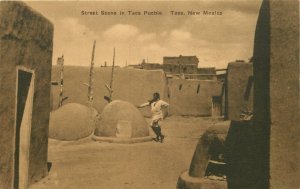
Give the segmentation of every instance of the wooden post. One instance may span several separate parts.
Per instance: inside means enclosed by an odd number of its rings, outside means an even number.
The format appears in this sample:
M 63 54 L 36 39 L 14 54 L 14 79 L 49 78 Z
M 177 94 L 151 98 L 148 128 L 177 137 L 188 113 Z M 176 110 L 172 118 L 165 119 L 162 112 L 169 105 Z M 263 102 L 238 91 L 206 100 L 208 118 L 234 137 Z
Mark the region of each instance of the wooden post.
M 111 75 L 110 86 L 109 95 L 110 103 L 112 101 L 113 95 L 113 81 L 114 73 L 115 59 L 115 49 L 114 47 L 113 56 L 112 70 Z
M 59 107 L 61 107 L 63 103 L 64 98 L 63 97 L 63 85 L 64 69 L 64 57 L 62 54 L 62 57 L 58 57 L 57 62 L 58 65 L 60 65 L 60 83 L 59 81 L 60 88 L 59 103 Z
M 95 39 L 93 46 L 91 61 L 90 71 L 89 76 L 88 93 L 88 100 L 91 107 L 93 103 L 93 84 L 94 78 L 93 80 L 94 70 L 94 57 L 95 49 L 96 41 Z

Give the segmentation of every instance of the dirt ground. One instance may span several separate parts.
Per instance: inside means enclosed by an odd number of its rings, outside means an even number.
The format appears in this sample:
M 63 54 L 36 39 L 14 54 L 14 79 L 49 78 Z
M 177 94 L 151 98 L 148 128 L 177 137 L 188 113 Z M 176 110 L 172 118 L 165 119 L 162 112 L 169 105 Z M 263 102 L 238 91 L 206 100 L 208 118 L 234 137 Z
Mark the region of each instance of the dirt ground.
M 89 138 L 71 142 L 60 141 L 49 139 L 48 162 L 52 164 L 51 169 L 47 177 L 30 186 L 30 189 L 51 189 L 55 188 L 62 189 L 141 189 L 152 189 L 156 188 L 165 189 L 175 189 L 179 175 L 184 171 L 188 169 L 199 138 L 208 127 L 213 124 L 220 121 L 216 119 L 199 117 L 184 117 L 170 116 L 162 122 L 162 130 L 166 137 L 164 143 L 150 142 L 131 144 L 120 144 L 96 142 Z

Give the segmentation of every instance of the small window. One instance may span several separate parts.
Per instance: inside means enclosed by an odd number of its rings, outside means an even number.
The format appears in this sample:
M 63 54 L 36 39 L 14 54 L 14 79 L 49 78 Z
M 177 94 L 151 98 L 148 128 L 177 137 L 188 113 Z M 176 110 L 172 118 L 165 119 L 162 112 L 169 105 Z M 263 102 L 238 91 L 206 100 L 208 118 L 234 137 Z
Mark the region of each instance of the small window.
M 179 85 L 179 90 L 183 89 L 182 88 L 182 84 Z

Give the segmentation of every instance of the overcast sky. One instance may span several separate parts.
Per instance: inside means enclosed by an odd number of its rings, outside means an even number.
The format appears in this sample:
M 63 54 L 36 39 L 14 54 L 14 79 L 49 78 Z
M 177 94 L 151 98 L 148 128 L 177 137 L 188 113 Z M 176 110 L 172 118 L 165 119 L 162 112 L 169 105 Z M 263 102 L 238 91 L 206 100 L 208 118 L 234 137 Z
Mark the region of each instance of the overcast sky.
M 53 64 L 56 64 L 57 57 L 64 54 L 66 65 L 74 65 L 89 66 L 91 59 L 93 41 L 97 40 L 95 55 L 95 66 L 103 65 L 105 60 L 111 66 L 113 54 L 113 48 L 116 47 L 116 64 L 120 66 L 125 66 L 125 64 L 138 64 L 145 58 L 148 62 L 159 63 L 163 63 L 163 56 L 195 55 L 200 59 L 199 67 L 210 67 L 225 68 L 228 62 L 238 59 L 247 59 L 251 57 L 253 52 L 253 44 L 255 28 L 259 10 L 261 4 L 261 0 L 255 0 L 251 1 L 243 0 L 225 0 L 221 1 L 211 0 L 203 0 L 201 1 L 170 1 L 166 2 L 160 1 L 151 2 L 123 1 L 50 1 L 46 2 L 28 1 L 26 3 L 49 19 L 54 25 Z M 128 11 L 159 11 L 163 14 L 158 16 L 138 15 L 128 15 Z M 187 15 L 188 11 L 198 11 L 202 13 L 204 10 L 222 12 L 222 15 Z M 122 16 L 118 15 L 109 16 L 101 15 L 101 11 L 124 11 L 125 15 Z M 98 15 L 82 15 L 80 11 L 98 11 Z M 171 15 L 170 11 L 183 11 L 185 15 Z

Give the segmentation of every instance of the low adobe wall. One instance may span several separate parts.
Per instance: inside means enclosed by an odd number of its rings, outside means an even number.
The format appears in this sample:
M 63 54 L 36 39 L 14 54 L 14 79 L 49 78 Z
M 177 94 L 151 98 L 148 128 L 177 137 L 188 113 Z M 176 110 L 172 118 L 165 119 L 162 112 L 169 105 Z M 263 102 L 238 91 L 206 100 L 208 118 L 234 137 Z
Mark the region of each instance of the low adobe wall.
M 170 113 L 173 115 L 181 115 L 204 116 L 210 116 L 212 113 L 212 96 L 221 96 L 221 92 L 223 83 L 218 81 L 204 80 L 195 80 L 173 79 L 169 79 L 168 83 L 169 89 Z
M 166 92 L 166 78 L 164 72 L 161 70 L 145 70 L 137 69 L 115 68 L 114 74 L 113 91 L 113 100 L 122 100 L 127 101 L 135 105 L 139 105 L 146 102 L 151 99 L 154 92 L 159 92 L 162 98 L 167 97 Z M 83 83 L 88 83 L 89 77 L 89 67 L 69 66 L 64 66 L 64 96 L 68 97 L 64 104 L 72 102 L 88 105 L 87 100 L 88 99 L 87 88 Z M 111 68 L 94 68 L 94 107 L 100 114 L 108 103 L 103 97 L 109 94 L 104 84 L 110 84 Z M 60 86 L 52 86 L 53 109 L 58 109 L 59 94 Z M 59 66 L 53 66 L 52 76 L 52 80 L 59 81 L 60 75 Z M 145 116 L 150 116 L 150 110 L 148 107 L 141 110 Z

